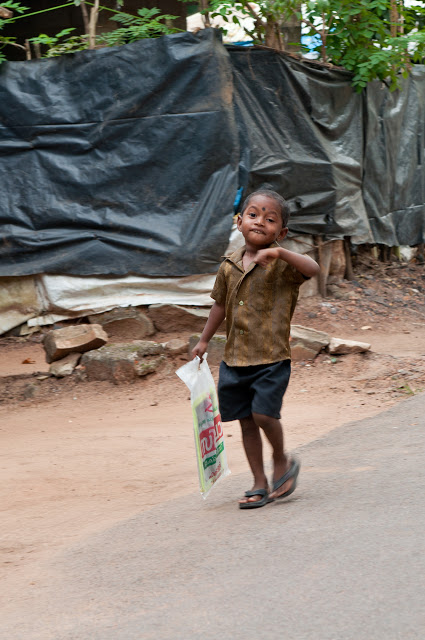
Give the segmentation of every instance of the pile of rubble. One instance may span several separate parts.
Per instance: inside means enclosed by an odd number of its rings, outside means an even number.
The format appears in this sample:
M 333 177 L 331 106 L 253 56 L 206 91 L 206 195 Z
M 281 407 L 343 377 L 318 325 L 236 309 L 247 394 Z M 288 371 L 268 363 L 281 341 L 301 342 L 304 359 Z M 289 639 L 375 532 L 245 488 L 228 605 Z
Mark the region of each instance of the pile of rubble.
M 149 306 L 149 316 L 137 308 L 115 309 L 109 312 L 89 317 L 89 323 L 72 325 L 51 330 L 44 336 L 43 343 L 47 361 L 50 365 L 49 374 L 56 377 L 63 377 L 76 373 L 81 380 L 106 380 L 118 384 L 131 382 L 138 378 L 161 369 L 169 359 L 178 356 L 191 357 L 191 352 L 199 337 L 199 333 L 193 333 L 189 339 L 176 338 L 163 343 L 145 339 L 160 331 L 172 331 L 187 334 L 191 331 L 201 331 L 209 311 L 205 309 L 191 309 L 166 304 Z M 313 360 L 322 350 L 334 355 L 368 351 L 372 345 L 333 337 L 325 332 L 293 324 L 291 331 L 291 347 L 293 360 Z M 225 335 L 218 334 L 212 339 L 209 346 L 208 360 L 213 366 L 222 360 L 226 340 Z

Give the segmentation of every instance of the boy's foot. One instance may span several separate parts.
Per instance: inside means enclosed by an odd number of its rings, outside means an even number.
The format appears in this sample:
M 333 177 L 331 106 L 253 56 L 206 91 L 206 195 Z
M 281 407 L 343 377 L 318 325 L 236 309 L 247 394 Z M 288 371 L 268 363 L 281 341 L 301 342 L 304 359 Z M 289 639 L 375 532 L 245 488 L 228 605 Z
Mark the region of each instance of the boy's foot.
M 272 500 L 279 499 L 287 497 L 292 494 L 295 490 L 300 467 L 300 463 L 293 458 L 289 463 L 283 475 L 273 480 L 273 490 L 268 497 Z M 279 475 L 279 470 L 275 469 L 275 474 Z
M 267 484 L 265 488 L 258 488 L 254 485 L 252 490 L 246 492 L 244 497 L 239 500 L 239 508 L 253 508 L 263 506 L 269 502 L 269 488 Z

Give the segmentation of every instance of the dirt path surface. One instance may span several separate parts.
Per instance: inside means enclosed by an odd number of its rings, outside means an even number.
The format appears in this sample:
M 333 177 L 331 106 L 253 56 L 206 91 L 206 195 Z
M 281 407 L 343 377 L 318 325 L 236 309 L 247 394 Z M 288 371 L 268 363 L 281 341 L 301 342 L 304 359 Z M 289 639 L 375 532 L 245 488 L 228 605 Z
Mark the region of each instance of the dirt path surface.
M 170 362 L 168 369 L 128 386 L 117 386 L 107 383 L 82 383 L 75 379 L 53 380 L 42 375 L 48 370 L 41 344 L 35 338 L 25 339 L 0 338 L 0 443 L 0 501 L 2 506 L 0 556 L 2 567 L 0 606 L 12 600 L 42 560 L 84 538 L 161 503 L 198 491 L 189 393 L 173 372 L 185 359 L 181 357 Z M 373 416 L 403 399 L 425 389 L 425 327 L 423 266 L 394 267 L 383 274 L 363 267 L 363 274 L 343 288 L 357 297 L 302 300 L 293 322 L 327 331 L 333 336 L 360 340 L 373 344 L 371 353 L 330 358 L 328 354 L 320 354 L 313 363 L 294 363 L 293 374 L 283 410 L 287 449 L 299 448 L 347 422 Z M 234 475 L 247 471 L 238 425 L 229 422 L 225 427 L 228 461 Z

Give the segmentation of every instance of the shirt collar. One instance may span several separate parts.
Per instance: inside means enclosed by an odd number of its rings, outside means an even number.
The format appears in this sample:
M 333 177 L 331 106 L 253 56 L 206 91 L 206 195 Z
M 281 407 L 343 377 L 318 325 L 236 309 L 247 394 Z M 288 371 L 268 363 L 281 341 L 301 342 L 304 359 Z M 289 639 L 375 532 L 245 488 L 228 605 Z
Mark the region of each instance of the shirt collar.
M 236 266 L 239 268 L 243 270 L 243 268 L 241 264 L 243 256 L 246 250 L 246 246 L 244 245 L 238 249 L 228 256 L 223 256 L 224 258 L 225 259 L 231 262 Z M 272 247 L 280 247 L 280 246 L 277 241 L 275 241 L 268 246 Z

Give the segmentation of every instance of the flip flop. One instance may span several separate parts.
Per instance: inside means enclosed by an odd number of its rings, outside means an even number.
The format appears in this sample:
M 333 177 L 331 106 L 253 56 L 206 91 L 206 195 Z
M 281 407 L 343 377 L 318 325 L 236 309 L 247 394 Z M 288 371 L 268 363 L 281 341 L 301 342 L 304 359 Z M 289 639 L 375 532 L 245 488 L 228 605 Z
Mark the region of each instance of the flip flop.
M 257 501 L 243 503 L 239 503 L 239 508 L 244 509 L 258 508 L 266 505 L 270 500 L 268 496 L 268 489 L 257 489 L 259 490 L 246 491 L 244 496 L 248 498 L 256 496 L 262 496 L 262 499 Z
M 274 492 L 286 483 L 288 480 L 293 479 L 293 482 L 289 490 L 273 499 L 276 500 L 285 498 L 292 494 L 296 490 L 297 479 L 300 469 L 300 463 L 295 459 L 293 459 L 290 468 L 280 479 L 273 483 L 273 492 Z

